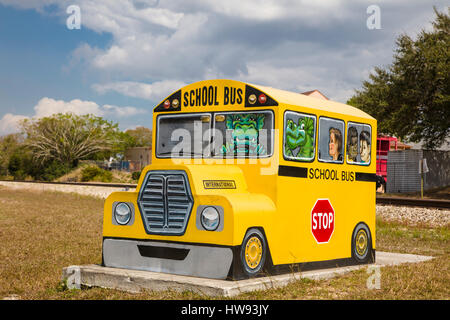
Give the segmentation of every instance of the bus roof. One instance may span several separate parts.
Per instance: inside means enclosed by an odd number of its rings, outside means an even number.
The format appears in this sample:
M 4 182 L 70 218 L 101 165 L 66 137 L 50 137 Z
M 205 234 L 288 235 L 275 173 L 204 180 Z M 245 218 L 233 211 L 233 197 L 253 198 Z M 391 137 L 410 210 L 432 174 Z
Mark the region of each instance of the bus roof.
M 180 105 L 182 112 L 184 106 L 191 107 L 199 106 L 200 97 L 194 94 L 199 94 L 203 90 L 207 92 L 206 88 L 211 89 L 211 93 L 217 94 L 214 98 L 210 95 L 207 99 L 211 102 L 221 96 L 221 89 L 235 87 L 243 90 L 241 104 L 246 104 L 245 98 L 249 90 L 263 93 L 268 97 L 266 102 L 272 102 L 272 104 L 267 105 L 277 109 L 277 105 L 283 104 L 302 107 L 351 116 L 375 120 L 373 117 L 361 110 L 346 104 L 330 100 L 319 99 L 302 94 L 244 82 L 234 80 L 222 79 L 217 79 L 213 80 L 205 80 L 193 83 L 181 88 L 162 101 L 154 110 L 155 112 L 174 111 L 180 111 Z M 164 106 L 165 102 L 169 104 L 176 98 L 178 106 L 174 108 L 170 107 Z M 198 99 L 195 105 L 195 97 Z
M 320 110 L 329 112 L 333 112 L 353 116 L 370 119 L 375 119 L 368 114 L 361 110 L 355 107 L 342 103 L 331 100 L 326 100 L 312 97 L 302 94 L 269 87 L 251 84 L 247 84 L 264 92 L 269 95 L 275 100 L 279 103 L 301 106 Z

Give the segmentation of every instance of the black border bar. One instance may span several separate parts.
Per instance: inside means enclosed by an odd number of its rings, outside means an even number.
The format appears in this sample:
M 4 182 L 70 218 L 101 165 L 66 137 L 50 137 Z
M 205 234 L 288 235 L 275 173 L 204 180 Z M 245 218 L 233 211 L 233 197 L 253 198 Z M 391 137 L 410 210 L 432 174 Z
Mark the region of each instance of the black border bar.
M 283 165 L 279 165 L 278 171 L 278 175 L 281 176 L 301 178 L 307 178 L 308 176 L 308 168 L 304 167 L 288 166 Z M 375 182 L 377 181 L 376 174 L 374 173 L 355 172 L 355 181 L 368 182 Z
M 355 172 L 355 179 L 356 181 L 373 182 L 377 182 L 377 178 L 375 173 L 369 173 L 359 172 Z
M 281 176 L 293 177 L 302 178 L 307 178 L 308 168 L 304 167 L 300 167 L 290 166 L 279 165 L 278 171 L 278 175 Z

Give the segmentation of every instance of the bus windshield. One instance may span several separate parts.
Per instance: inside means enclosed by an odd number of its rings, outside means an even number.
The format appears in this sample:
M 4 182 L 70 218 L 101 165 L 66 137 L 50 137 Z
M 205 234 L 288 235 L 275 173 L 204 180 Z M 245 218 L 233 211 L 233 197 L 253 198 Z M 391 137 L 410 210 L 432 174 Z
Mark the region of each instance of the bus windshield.
M 194 114 L 162 115 L 158 117 L 157 126 L 157 137 L 156 156 L 160 158 L 192 157 L 211 158 L 238 158 L 242 157 L 249 158 L 260 158 L 272 156 L 273 150 L 273 130 L 274 126 L 273 115 L 272 111 L 253 111 L 251 112 L 225 112 Z

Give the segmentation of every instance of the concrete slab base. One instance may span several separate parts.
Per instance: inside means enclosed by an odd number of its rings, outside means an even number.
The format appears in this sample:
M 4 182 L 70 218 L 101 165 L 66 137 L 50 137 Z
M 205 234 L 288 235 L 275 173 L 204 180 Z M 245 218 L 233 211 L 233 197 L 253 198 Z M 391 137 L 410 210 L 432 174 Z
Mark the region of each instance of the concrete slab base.
M 307 278 L 316 280 L 327 279 L 359 269 L 368 267 L 365 265 L 359 265 L 325 269 L 307 271 L 236 281 L 218 280 L 152 272 L 126 269 L 103 267 L 96 265 L 82 265 L 63 268 L 62 279 L 66 279 L 69 288 L 80 288 L 81 286 L 109 288 L 131 292 L 138 292 L 145 290 L 161 291 L 170 289 L 177 291 L 191 291 L 208 296 L 217 296 L 230 297 L 245 292 L 281 287 L 293 281 L 303 278 Z M 408 263 L 417 263 L 433 259 L 428 256 L 382 252 L 377 251 L 375 265 L 380 267 Z

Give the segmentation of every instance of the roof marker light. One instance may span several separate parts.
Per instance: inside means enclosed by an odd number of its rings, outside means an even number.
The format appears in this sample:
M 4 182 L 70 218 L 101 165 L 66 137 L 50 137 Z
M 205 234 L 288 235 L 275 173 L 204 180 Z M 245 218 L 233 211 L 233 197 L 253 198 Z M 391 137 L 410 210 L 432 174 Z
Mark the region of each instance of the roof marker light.
M 164 103 L 164 108 L 167 109 L 170 107 L 170 101 L 168 100 L 167 99 Z
M 258 100 L 260 104 L 262 104 L 266 103 L 267 99 L 266 95 L 262 93 L 262 94 L 259 95 Z

